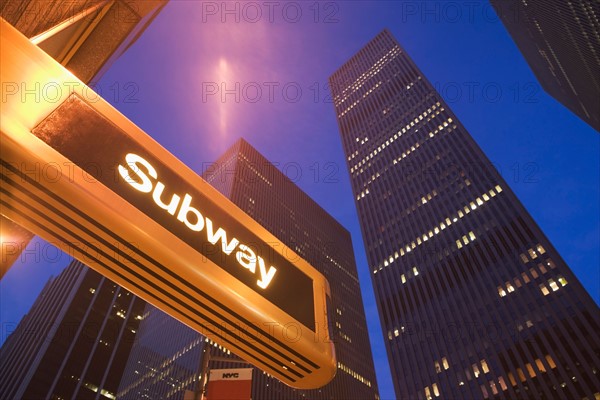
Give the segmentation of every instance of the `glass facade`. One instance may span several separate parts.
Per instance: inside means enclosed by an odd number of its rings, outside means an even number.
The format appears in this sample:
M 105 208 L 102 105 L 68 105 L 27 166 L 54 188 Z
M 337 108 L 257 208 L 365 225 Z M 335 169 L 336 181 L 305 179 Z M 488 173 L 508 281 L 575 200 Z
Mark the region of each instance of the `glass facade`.
M 240 139 L 204 172 L 204 178 L 284 243 L 326 276 L 331 288 L 331 301 L 330 314 L 332 334 L 336 347 L 338 371 L 333 381 L 321 389 L 309 390 L 293 389 L 257 369 L 253 370 L 252 399 L 378 399 L 378 392 L 365 317 L 350 234 L 324 210 L 247 142 Z M 186 391 L 197 390 L 202 353 L 208 342 L 180 323 L 163 315 L 159 318 L 152 317 L 154 309 L 142 323 L 139 340 L 132 352 L 118 398 L 182 399 Z M 210 362 L 210 368 L 243 367 L 238 361 L 228 363 L 223 359 L 236 358 L 226 349 L 216 346 L 211 352 L 216 361 Z M 172 348 L 162 342 L 168 338 L 177 344 Z M 183 367 L 183 354 L 190 354 L 191 359 L 186 361 L 188 366 Z M 169 348 L 158 356 L 154 355 L 159 348 Z M 164 383 L 170 391 L 156 388 Z M 139 350 L 138 346 L 145 346 L 146 350 Z
M 330 77 L 333 98 L 378 306 L 396 393 L 398 399 L 475 398 L 598 399 L 600 395 L 600 319 L 597 306 L 442 98 L 388 31 L 384 30 Z

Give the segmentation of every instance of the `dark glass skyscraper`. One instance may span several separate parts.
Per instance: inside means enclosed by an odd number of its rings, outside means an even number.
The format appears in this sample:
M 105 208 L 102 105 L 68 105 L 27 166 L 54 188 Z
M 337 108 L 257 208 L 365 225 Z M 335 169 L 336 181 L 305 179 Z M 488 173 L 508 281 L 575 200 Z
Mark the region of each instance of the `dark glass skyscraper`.
M 545 91 L 568 108 L 596 130 L 600 132 L 600 3 L 596 0 L 579 0 L 575 1 L 553 0 L 489 0 L 493 6 Z
M 396 392 L 398 399 L 473 398 L 598 399 L 600 395 L 600 320 L 597 306 L 454 114 L 387 29 L 378 35 L 330 77 L 330 83 L 378 305 Z
M 115 399 L 118 386 L 141 319 L 145 302 L 79 262 L 75 260 L 57 277 L 49 281 L 27 315 L 22 320 L 0 349 L 0 399 Z
M 332 334 L 336 347 L 338 372 L 333 381 L 319 390 L 296 390 L 257 369 L 253 370 L 252 399 L 301 399 L 379 399 L 370 345 L 350 234 L 324 210 L 262 155 L 245 141 L 240 139 L 204 173 L 204 178 L 291 249 L 304 258 L 327 278 L 330 284 L 333 315 L 330 315 Z M 119 398 L 182 399 L 186 391 L 195 391 L 200 367 L 200 355 L 207 341 L 181 324 L 153 308 L 141 325 L 137 343 L 132 352 L 119 393 Z M 228 350 L 220 348 L 217 356 L 230 356 Z M 211 364 L 211 368 L 220 368 L 228 364 L 221 361 L 217 364 Z M 239 368 L 240 364 L 229 364 L 234 368 Z M 167 338 L 177 346 L 166 342 Z

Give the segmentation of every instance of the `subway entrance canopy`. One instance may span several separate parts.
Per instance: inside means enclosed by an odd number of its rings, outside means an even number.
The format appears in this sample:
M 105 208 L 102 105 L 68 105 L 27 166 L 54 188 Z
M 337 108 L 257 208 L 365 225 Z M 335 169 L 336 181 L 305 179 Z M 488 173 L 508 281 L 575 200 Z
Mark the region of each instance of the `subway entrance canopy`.
M 1 167 L 0 210 L 2 214 L 64 250 L 120 285 L 292 387 L 307 389 L 321 387 L 332 379 L 336 370 L 335 352 L 330 339 L 327 308 L 329 289 L 326 278 L 216 190 L 10 25 L 1 20 L 0 73 L 2 89 L 0 124 L 1 130 L 0 145 Z

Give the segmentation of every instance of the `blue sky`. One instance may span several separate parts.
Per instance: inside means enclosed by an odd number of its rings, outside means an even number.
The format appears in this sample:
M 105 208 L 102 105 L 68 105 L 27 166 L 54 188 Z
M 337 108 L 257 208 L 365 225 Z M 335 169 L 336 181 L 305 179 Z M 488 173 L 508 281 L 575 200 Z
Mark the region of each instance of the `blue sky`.
M 556 101 L 544 93 L 488 2 L 306 2 L 284 3 L 238 3 L 206 2 L 172 1 L 140 38 L 95 86 L 104 98 L 198 173 L 240 137 L 244 137 L 346 227 L 352 233 L 382 399 L 394 396 L 364 251 L 333 108 L 327 87 L 327 78 L 381 30 L 387 27 L 443 96 L 598 304 L 600 300 L 599 210 L 600 198 L 600 135 Z M 27 311 L 50 275 L 56 274 L 68 263 L 67 255 L 55 255 L 49 245 L 35 239 L 23 261 L 14 266 L 0 283 L 1 342 Z

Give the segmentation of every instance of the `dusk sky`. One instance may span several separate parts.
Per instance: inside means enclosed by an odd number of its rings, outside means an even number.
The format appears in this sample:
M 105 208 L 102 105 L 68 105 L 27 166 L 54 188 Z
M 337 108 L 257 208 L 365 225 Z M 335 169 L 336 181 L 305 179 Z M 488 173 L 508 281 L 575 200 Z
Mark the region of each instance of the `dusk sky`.
M 381 397 L 390 400 L 394 394 L 364 249 L 327 79 L 336 70 L 384 28 L 388 28 L 444 98 L 596 301 L 600 303 L 600 184 L 600 135 L 541 89 L 529 67 L 487 1 L 345 2 L 229 2 L 171 1 L 139 40 L 119 59 L 95 86 L 104 98 L 186 164 L 199 173 L 242 136 L 352 233 Z M 36 238 L 0 283 L 1 344 L 28 310 L 50 275 L 57 275 L 70 261 Z

